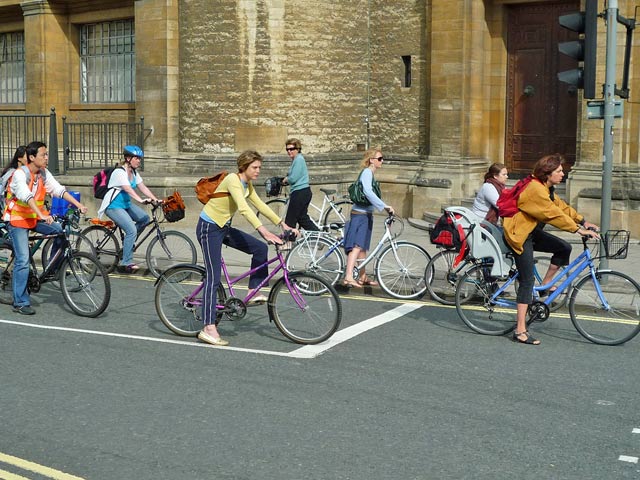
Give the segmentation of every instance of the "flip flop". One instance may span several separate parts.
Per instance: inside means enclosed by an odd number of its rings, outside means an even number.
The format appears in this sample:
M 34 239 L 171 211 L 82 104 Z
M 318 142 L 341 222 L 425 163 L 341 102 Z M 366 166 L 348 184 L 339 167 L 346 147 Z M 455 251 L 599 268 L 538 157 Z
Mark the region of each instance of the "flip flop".
M 365 286 L 379 286 L 379 282 L 367 279 L 363 281 L 359 281 L 360 285 Z

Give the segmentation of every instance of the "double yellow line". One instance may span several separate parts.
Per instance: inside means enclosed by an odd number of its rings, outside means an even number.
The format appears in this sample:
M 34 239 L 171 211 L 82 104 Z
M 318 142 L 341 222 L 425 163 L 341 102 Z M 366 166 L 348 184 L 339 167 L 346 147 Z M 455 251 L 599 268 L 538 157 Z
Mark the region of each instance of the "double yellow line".
M 85 480 L 79 477 L 69 474 L 32 462 L 13 456 L 6 454 L 0 453 L 0 462 L 20 469 L 29 471 L 54 480 Z M 5 480 L 28 480 L 30 478 L 0 469 L 0 479 Z

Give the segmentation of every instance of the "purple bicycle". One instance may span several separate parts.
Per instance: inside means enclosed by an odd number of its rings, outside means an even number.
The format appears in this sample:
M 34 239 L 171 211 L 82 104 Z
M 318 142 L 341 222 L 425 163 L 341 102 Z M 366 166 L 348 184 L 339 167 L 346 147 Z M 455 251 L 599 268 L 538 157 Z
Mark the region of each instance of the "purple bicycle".
M 340 299 L 334 287 L 322 277 L 308 272 L 289 272 L 280 246 L 276 245 L 276 255 L 260 266 L 250 270 L 235 278 L 230 278 L 226 264 L 222 261 L 223 280 L 217 289 L 217 324 L 224 316 L 234 321 L 246 317 L 249 300 L 279 272 L 284 273 L 270 289 L 267 303 L 269 320 L 274 322 L 281 333 L 294 342 L 301 344 L 316 344 L 329 338 L 339 327 L 342 315 L 342 307 Z M 174 266 L 163 273 L 156 282 L 155 297 L 155 304 L 158 315 L 165 326 L 178 335 L 187 336 L 196 336 L 203 327 L 201 314 L 202 308 L 202 295 L 204 288 L 205 268 L 195 264 L 183 264 Z M 244 298 L 238 297 L 234 288 L 236 284 L 264 266 L 276 264 L 266 279 L 254 290 L 249 290 Z

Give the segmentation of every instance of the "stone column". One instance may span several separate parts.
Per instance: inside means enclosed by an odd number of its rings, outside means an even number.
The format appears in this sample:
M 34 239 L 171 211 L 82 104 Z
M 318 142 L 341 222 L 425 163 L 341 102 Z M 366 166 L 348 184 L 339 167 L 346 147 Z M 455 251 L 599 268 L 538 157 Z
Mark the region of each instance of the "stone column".
M 458 204 L 463 199 L 472 195 L 481 183 L 482 174 L 488 163 L 486 156 L 488 140 L 488 96 L 486 90 L 485 66 L 489 61 L 491 48 L 482 0 L 433 0 L 431 20 L 431 83 L 429 156 L 421 163 L 423 167 L 415 194 L 419 197 L 413 202 L 439 207 L 444 204 Z
M 67 17 L 60 6 L 52 5 L 46 0 L 26 0 L 20 4 L 24 12 L 26 113 L 35 114 L 48 113 L 51 107 L 55 105 L 58 116 L 66 115 L 70 97 L 70 90 L 68 86 L 68 68 L 69 62 L 68 39 L 69 34 Z
M 145 143 L 145 151 L 150 152 L 167 152 L 169 156 L 175 156 L 179 147 L 178 117 L 179 109 L 179 43 L 178 0 L 135 0 L 136 58 L 136 115 L 145 117 L 145 127 L 152 130 Z

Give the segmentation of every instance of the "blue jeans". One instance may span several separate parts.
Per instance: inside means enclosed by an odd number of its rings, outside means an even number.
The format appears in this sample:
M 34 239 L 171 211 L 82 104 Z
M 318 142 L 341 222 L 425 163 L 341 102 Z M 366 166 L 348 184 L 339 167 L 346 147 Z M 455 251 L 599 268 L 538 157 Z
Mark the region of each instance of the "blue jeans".
M 15 259 L 12 280 L 13 295 L 14 297 L 13 304 L 15 307 L 30 306 L 30 296 L 27 288 L 29 275 L 30 251 L 28 237 L 31 230 L 7 224 L 13 247 Z M 46 235 L 58 233 L 62 233 L 62 226 L 55 222 L 49 225 L 42 221 L 38 221 L 33 231 Z M 54 242 L 51 252 L 51 259 L 61 246 L 62 239 L 58 237 Z
M 196 234 L 202 249 L 206 271 L 205 285 L 203 291 L 203 321 L 204 325 L 216 324 L 216 297 L 217 289 L 220 283 L 221 269 L 221 252 L 223 244 L 252 255 L 251 268 L 256 267 L 266 262 L 268 258 L 268 246 L 263 242 L 242 231 L 227 225 L 220 227 L 214 223 L 208 222 L 200 218 L 197 225 Z M 268 275 L 268 267 L 263 267 L 249 277 L 249 288 L 254 290 Z
M 133 264 L 133 249 L 138 235 L 148 223 L 150 219 L 147 213 L 140 207 L 131 203 L 128 209 L 116 208 L 108 208 L 106 211 L 107 216 L 113 220 L 124 232 L 123 249 L 122 257 L 120 265 L 125 266 Z

